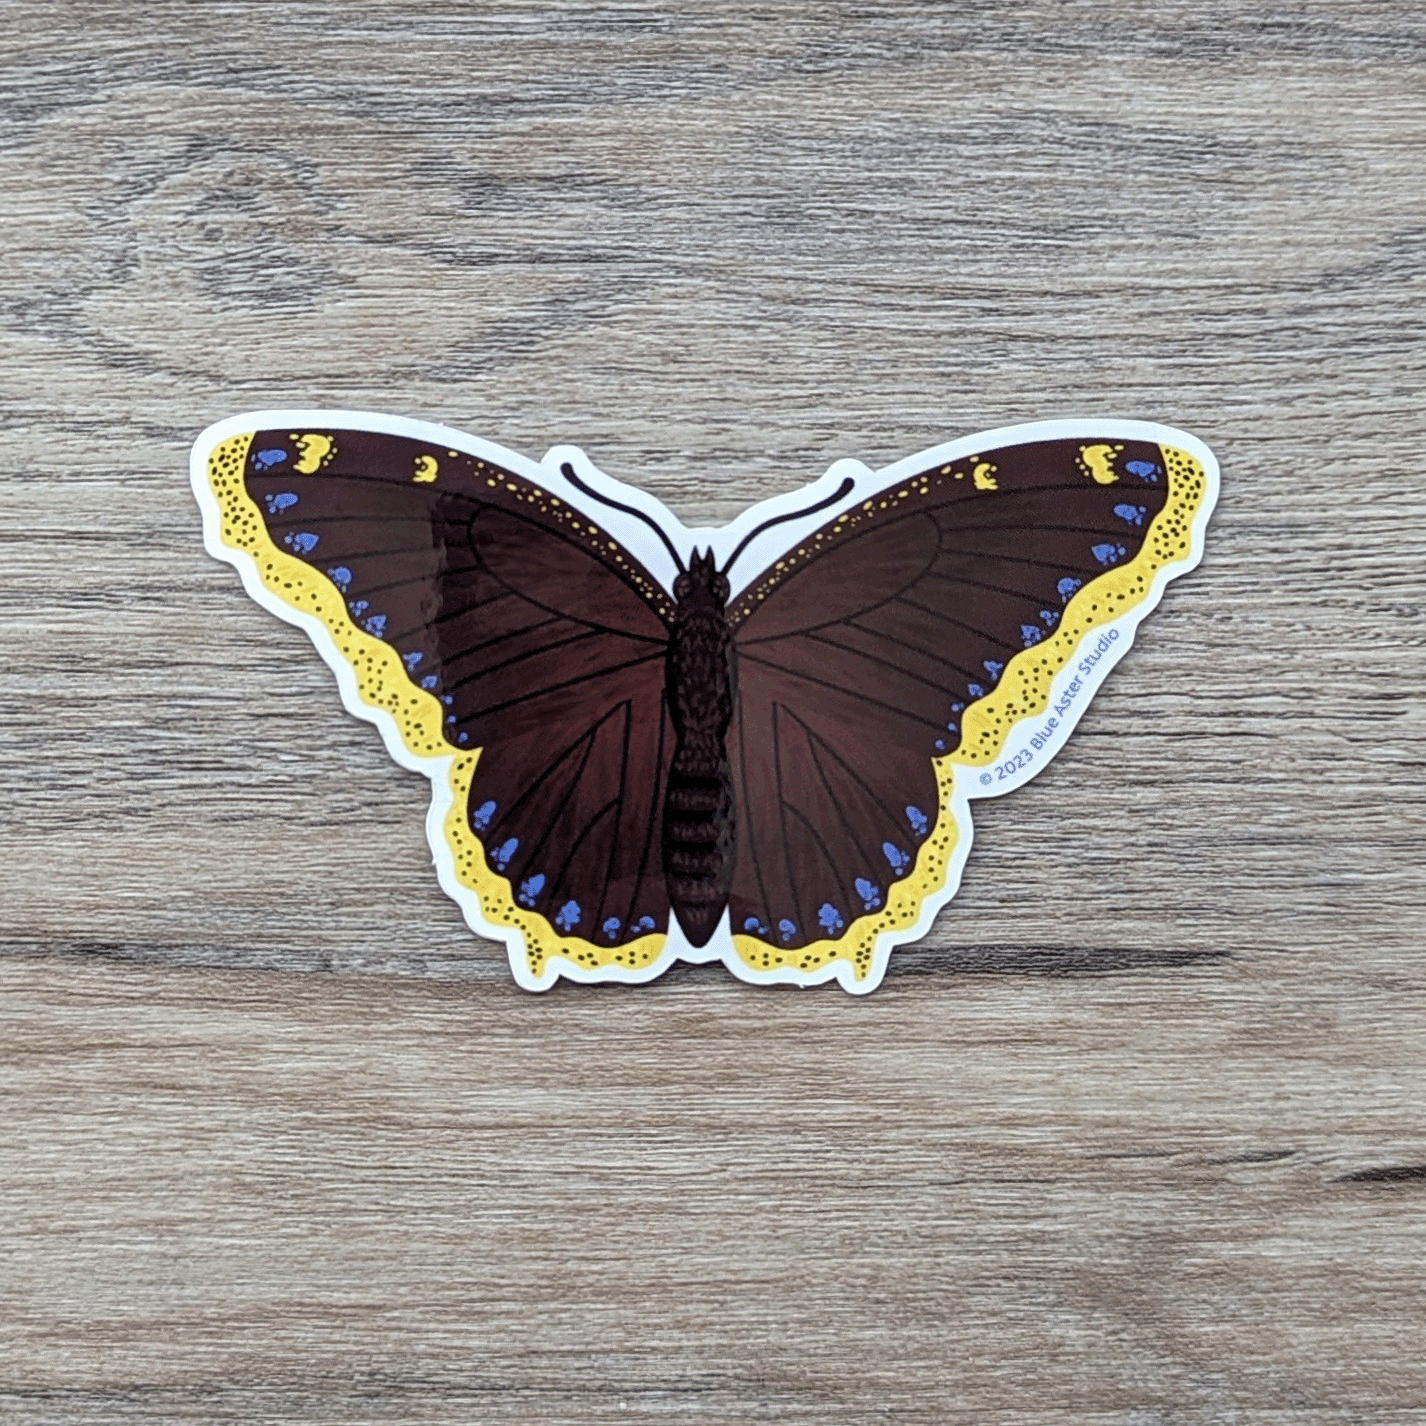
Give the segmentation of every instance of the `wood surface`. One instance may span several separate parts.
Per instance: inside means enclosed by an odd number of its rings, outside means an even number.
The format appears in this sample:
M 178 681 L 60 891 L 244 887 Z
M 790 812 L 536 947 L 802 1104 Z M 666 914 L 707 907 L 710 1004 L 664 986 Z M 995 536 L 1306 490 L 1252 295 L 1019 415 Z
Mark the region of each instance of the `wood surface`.
M 196 1422 L 1329 1423 L 1426 1421 L 1426 799 L 1425 18 L 1409 0 L 847 5 L 273 4 L 9 4 L 0 11 L 0 621 L 0 939 L 0 1418 L 8 1423 Z M 962 892 L 874 995 L 750 989 L 715 967 L 677 970 L 653 986 L 523 993 L 438 888 L 421 827 L 427 790 L 348 715 L 306 637 L 260 610 L 202 547 L 186 452 L 203 425 L 244 408 L 301 404 L 377 409 L 450 423 L 534 455 L 570 440 L 692 521 L 719 521 L 852 455 L 875 467 L 949 437 L 1024 419 L 1095 414 L 1163 420 L 1200 434 L 1220 455 L 1224 489 L 1202 569 L 1173 587 L 1053 768 L 1006 802 L 982 805 Z

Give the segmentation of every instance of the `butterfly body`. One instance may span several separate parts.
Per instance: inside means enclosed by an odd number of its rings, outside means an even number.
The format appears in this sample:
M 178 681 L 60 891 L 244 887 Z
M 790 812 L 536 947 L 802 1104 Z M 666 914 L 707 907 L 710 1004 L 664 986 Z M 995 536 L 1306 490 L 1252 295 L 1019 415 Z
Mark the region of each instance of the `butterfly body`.
M 671 907 L 691 945 L 700 949 L 711 937 L 726 907 L 736 852 L 736 810 L 726 740 L 736 701 L 736 648 L 727 617 L 728 582 L 709 553 L 695 553 L 673 586 L 677 605 L 672 619 L 666 666 L 666 696 L 677 741 L 670 764 L 662 827 L 664 875 Z
M 377 724 L 395 758 L 432 779 L 429 836 L 442 881 L 478 932 L 505 940 L 518 982 L 542 990 L 558 979 L 647 981 L 678 959 L 720 960 L 747 981 L 875 987 L 895 946 L 922 935 L 955 889 L 970 843 L 970 799 L 1008 792 L 1047 765 L 1171 578 L 1198 563 L 1217 472 L 1208 448 L 1185 433 L 1143 422 L 1044 422 L 949 442 L 877 471 L 845 461 L 807 491 L 766 501 L 722 530 L 688 531 L 654 499 L 605 477 L 572 447 L 535 462 L 449 428 L 360 412 L 259 412 L 213 426 L 195 444 L 192 473 L 210 551 L 235 565 L 258 602 L 306 630 L 336 672 L 347 708 Z

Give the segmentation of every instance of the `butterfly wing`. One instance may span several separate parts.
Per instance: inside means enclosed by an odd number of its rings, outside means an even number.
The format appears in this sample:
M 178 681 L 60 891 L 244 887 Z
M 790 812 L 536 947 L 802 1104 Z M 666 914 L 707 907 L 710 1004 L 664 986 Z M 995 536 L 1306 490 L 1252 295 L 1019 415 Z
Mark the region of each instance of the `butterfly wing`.
M 730 902 L 736 970 L 755 978 L 804 979 L 837 975 L 848 989 L 869 990 L 879 981 L 891 946 L 920 935 L 953 889 L 969 842 L 968 796 L 1008 790 L 1047 762 L 1168 578 L 1197 562 L 1197 533 L 1211 503 L 1211 458 L 1127 426 L 1106 431 L 1013 442 L 891 468 L 892 480 L 804 537 L 729 605 L 738 653 L 738 707 L 728 743 L 739 813 L 736 867 Z
M 669 598 L 636 555 L 549 486 L 559 481 L 541 468 L 517 474 L 518 458 L 436 427 L 391 421 L 394 430 L 360 429 L 315 419 L 275 422 L 269 428 L 221 433 L 195 450 L 194 484 L 207 515 L 210 549 L 238 566 L 256 599 L 308 630 L 338 674 L 349 708 L 380 725 L 393 754 L 432 777 L 435 798 L 428 828 L 444 882 L 478 930 L 505 938 L 518 980 L 530 987 L 547 986 L 560 971 L 596 978 L 643 978 L 661 968 L 669 916 L 657 831 L 673 741 L 663 693 Z

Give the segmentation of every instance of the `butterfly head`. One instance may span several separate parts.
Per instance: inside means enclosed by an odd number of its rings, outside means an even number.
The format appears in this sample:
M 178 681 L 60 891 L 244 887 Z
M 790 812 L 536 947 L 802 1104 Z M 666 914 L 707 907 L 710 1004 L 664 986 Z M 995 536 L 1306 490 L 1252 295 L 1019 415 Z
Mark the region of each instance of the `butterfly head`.
M 682 609 L 711 606 L 720 611 L 724 609 L 730 593 L 730 585 L 726 575 L 717 569 L 711 549 L 702 553 L 694 551 L 690 558 L 688 567 L 677 576 L 674 585 L 674 595 Z

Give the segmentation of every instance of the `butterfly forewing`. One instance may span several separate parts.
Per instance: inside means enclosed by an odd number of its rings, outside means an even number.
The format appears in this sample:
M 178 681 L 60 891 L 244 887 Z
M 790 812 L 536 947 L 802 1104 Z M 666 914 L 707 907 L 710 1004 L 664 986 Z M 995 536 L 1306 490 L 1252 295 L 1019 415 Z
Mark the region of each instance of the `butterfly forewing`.
M 245 453 L 244 489 L 260 513 L 271 550 L 308 566 L 338 594 L 349 633 L 368 635 L 388 649 L 413 702 L 430 707 L 446 751 L 468 755 L 450 841 L 458 872 L 471 838 L 481 846 L 481 912 L 493 922 L 524 927 L 532 964 L 554 950 L 591 968 L 604 964 L 642 966 L 655 956 L 669 913 L 656 832 L 672 747 L 664 695 L 667 597 L 629 553 L 544 488 L 488 461 L 409 437 L 357 430 L 259 431 Z
M 975 454 L 904 477 L 822 526 L 748 587 L 730 609 L 738 652 L 739 704 L 729 741 L 740 821 L 730 920 L 745 958 L 756 968 L 814 971 L 834 958 L 850 959 L 859 977 L 869 972 L 876 936 L 911 925 L 924 899 L 943 885 L 954 829 L 946 826 L 951 767 L 956 760 L 987 754 L 984 736 L 972 751 L 964 740 L 1016 661 L 1017 689 L 1029 668 L 1040 693 L 1017 704 L 1019 716 L 1039 711 L 1069 639 L 1056 639 L 1072 605 L 1082 613 L 1102 592 L 1104 617 L 1112 617 L 1149 588 L 1146 572 L 1125 588 L 1122 572 L 1138 565 L 1148 533 L 1173 497 L 1164 451 L 1152 442 L 1075 440 L 1033 441 Z

